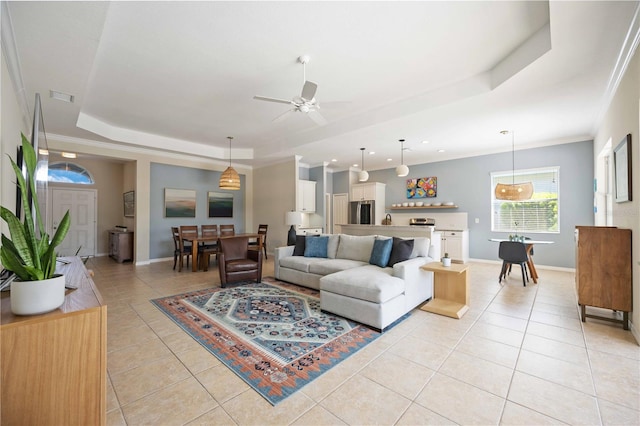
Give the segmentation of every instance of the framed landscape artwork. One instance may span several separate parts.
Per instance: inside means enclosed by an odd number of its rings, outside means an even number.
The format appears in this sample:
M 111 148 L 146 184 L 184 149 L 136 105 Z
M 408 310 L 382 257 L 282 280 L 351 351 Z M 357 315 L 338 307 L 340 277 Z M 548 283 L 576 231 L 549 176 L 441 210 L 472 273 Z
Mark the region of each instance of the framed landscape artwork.
M 618 145 L 614 150 L 615 188 L 615 196 L 616 202 L 621 202 L 632 201 L 632 191 L 631 156 L 631 134 L 628 134 Z
M 130 191 L 123 194 L 124 208 L 124 216 L 127 217 L 134 217 L 135 207 L 135 193 L 134 191 Z
M 407 179 L 407 199 L 422 198 L 433 198 L 437 196 L 437 177 L 425 177 L 421 178 Z
M 194 190 L 177 189 L 165 188 L 165 217 L 196 217 L 196 191 Z
M 208 192 L 208 217 L 233 217 L 233 195 L 229 193 L 213 192 Z

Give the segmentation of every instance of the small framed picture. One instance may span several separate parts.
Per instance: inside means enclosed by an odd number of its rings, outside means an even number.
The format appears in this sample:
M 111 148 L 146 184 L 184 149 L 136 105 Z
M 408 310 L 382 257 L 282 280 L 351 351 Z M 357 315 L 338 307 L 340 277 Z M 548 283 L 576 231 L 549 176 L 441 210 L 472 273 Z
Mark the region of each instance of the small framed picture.
M 127 217 L 134 217 L 135 211 L 135 193 L 134 191 L 130 191 L 123 194 L 124 208 L 124 216 Z
M 631 134 L 628 134 L 618 145 L 614 150 L 613 155 L 614 153 L 615 198 L 618 203 L 623 202 L 632 201 L 631 147 Z

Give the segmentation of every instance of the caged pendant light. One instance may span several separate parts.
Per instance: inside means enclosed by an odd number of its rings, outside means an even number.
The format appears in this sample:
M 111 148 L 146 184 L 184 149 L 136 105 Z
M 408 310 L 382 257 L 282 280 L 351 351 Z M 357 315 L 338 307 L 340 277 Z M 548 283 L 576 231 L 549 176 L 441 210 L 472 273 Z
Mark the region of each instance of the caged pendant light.
M 399 139 L 399 142 L 401 142 L 401 165 L 397 166 L 395 170 L 398 177 L 404 177 L 408 175 L 409 174 L 409 170 L 408 166 L 404 165 L 403 159 L 404 145 L 405 140 L 403 139 Z
M 366 148 L 360 148 L 360 149 L 362 153 L 362 157 L 361 170 L 358 175 L 358 178 L 359 182 L 366 182 L 369 178 L 369 173 L 365 170 L 364 163 L 364 152 Z
M 514 201 L 522 201 L 531 199 L 534 189 L 532 182 L 519 183 L 515 184 L 515 156 L 514 135 L 513 131 L 504 130 L 499 133 L 505 135 L 511 132 L 512 138 L 512 184 L 497 183 L 494 193 L 497 200 Z
M 219 185 L 220 189 L 235 190 L 240 190 L 240 179 L 239 175 L 235 169 L 231 165 L 231 141 L 234 137 L 228 136 L 227 139 L 229 139 L 229 166 L 222 174 L 219 181 Z

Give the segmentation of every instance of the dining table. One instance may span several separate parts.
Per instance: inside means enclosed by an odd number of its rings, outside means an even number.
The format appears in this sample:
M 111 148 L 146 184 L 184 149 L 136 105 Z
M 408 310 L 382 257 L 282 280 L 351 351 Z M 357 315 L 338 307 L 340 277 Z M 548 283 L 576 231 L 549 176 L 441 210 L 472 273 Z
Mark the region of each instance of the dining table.
M 555 241 L 537 240 L 530 239 L 526 239 L 521 242 L 525 245 L 527 253 L 527 262 L 533 282 L 537 284 L 538 276 L 537 271 L 534 264 L 532 254 L 534 244 L 553 244 Z M 490 241 L 495 242 L 514 241 L 507 238 L 492 238 L 488 240 Z
M 258 242 L 258 248 L 261 253 L 262 250 L 264 234 L 252 233 L 237 233 L 233 235 L 203 236 L 199 233 L 198 236 L 183 236 L 183 241 L 191 242 L 192 248 L 192 271 L 195 272 L 199 269 L 199 262 L 196 261 L 198 254 L 198 247 L 200 243 L 204 244 L 217 242 L 223 239 L 239 237 L 255 238 Z

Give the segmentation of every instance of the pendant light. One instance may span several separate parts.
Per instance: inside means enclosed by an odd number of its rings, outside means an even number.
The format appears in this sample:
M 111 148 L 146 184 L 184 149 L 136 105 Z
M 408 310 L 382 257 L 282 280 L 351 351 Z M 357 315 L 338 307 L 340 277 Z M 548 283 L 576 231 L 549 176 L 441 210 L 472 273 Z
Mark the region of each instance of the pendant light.
M 365 170 L 364 163 L 364 152 L 366 148 L 360 148 L 360 149 L 362 153 L 362 157 L 361 170 L 358 175 L 358 178 L 359 182 L 366 182 L 369 178 L 369 173 Z
M 240 190 L 240 179 L 239 175 L 235 169 L 231 165 L 231 141 L 234 137 L 228 136 L 227 139 L 229 139 L 229 166 L 222 174 L 220 178 L 219 185 L 220 189 L 236 190 Z
M 401 165 L 397 166 L 395 170 L 398 177 L 404 177 L 408 175 L 409 174 L 409 170 L 408 166 L 404 165 L 403 159 L 404 145 L 405 140 L 403 139 L 399 139 L 399 142 L 401 142 Z
M 514 133 L 513 131 L 502 130 L 500 133 L 504 135 L 511 133 L 512 137 L 512 184 L 497 183 L 494 193 L 497 200 L 514 201 L 522 201 L 531 199 L 534 189 L 532 182 L 519 183 L 515 184 L 515 156 Z

